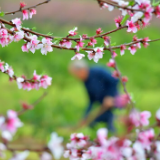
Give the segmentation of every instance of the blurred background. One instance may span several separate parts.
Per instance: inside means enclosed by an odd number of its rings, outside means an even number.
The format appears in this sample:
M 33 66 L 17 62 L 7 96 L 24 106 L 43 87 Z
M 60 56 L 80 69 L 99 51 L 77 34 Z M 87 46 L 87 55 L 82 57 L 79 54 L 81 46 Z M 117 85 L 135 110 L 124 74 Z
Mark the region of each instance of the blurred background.
M 15 74 L 18 76 L 25 74 L 29 79 L 33 75 L 33 71 L 36 70 L 38 74 L 47 74 L 53 78 L 51 87 L 46 90 L 48 94 L 34 109 L 27 112 L 19 118 L 26 124 L 21 128 L 18 131 L 14 141 L 16 143 L 23 143 L 30 144 L 34 143 L 41 144 L 47 142 L 51 132 L 56 131 L 59 135 L 64 137 L 65 142 L 69 141 L 69 136 L 72 131 L 63 128 L 77 125 L 81 118 L 88 103 L 88 98 L 83 83 L 72 77 L 68 72 L 68 66 L 74 53 L 75 52 L 54 49 L 54 51 L 46 56 L 42 55 L 38 50 L 34 55 L 31 52 L 27 53 L 23 53 L 21 49 L 23 42 L 11 43 L 8 47 L 2 48 L 0 45 L 0 59 L 6 62 L 13 67 Z M 114 20 L 118 15 L 118 11 L 110 12 L 107 10 L 100 10 L 96 0 L 53 0 L 48 4 L 46 4 L 37 8 L 37 15 L 33 15 L 33 19 L 23 22 L 23 26 L 30 28 L 36 27 L 36 31 L 46 34 L 50 32 L 55 36 L 66 36 L 69 30 L 76 26 L 78 27 L 78 34 L 87 34 L 90 36 L 95 34 L 95 30 L 100 27 L 105 31 L 108 31 L 115 28 Z M 129 51 L 126 51 L 125 55 L 121 57 L 118 50 L 116 51 L 119 56 L 117 58 L 118 65 L 123 74 L 128 76 L 129 80 L 127 84 L 128 91 L 132 94 L 137 106 L 138 110 L 150 110 L 152 113 L 151 121 L 154 121 L 154 117 L 155 111 L 160 107 L 160 66 L 159 68 L 160 59 L 159 42 L 153 42 L 147 49 L 143 48 L 137 51 L 135 55 L 131 55 Z M 0 74 L 0 86 L 1 90 L 0 95 L 0 114 L 5 114 L 8 109 L 19 111 L 21 108 L 20 102 L 23 101 L 27 102 L 31 104 L 41 96 L 45 91 L 44 89 L 29 91 L 18 90 L 16 82 L 9 82 L 7 75 Z M 151 39 L 159 38 L 160 34 L 159 26 L 160 27 L 159 19 L 152 19 L 153 24 L 142 30 L 137 33 L 138 38 L 147 37 Z M 133 34 L 129 34 L 124 30 L 112 34 L 112 43 L 116 42 L 117 45 L 123 43 L 132 41 Z M 2 11 L 13 11 L 19 9 L 19 0 L 0 0 L 0 6 Z M 110 53 L 106 51 L 103 58 L 96 64 L 86 58 L 89 64 L 89 65 L 106 65 L 110 58 Z M 82 132 L 93 137 L 95 136 L 96 132 L 87 127 L 85 127 L 76 132 Z M 42 1 L 38 0 L 26 0 L 27 5 L 30 6 Z M 8 20 L 18 17 L 22 18 L 22 14 L 19 13 L 15 15 L 4 17 Z M 115 112 L 116 116 L 123 115 L 124 111 L 122 110 L 116 110 Z M 121 132 L 121 126 L 117 123 L 118 132 Z M 96 128 L 103 126 L 101 125 Z

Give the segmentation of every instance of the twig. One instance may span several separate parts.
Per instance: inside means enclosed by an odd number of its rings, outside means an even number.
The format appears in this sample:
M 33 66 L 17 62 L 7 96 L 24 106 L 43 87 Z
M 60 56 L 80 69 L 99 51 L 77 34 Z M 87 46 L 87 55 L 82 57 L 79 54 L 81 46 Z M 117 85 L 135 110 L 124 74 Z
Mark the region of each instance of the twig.
M 110 40 L 109 42 L 109 50 L 111 53 L 112 59 L 113 59 L 115 63 L 115 68 L 114 66 L 115 70 L 119 73 L 119 78 L 122 84 L 124 92 L 126 93 L 129 98 L 129 100 L 131 104 L 132 108 L 135 108 L 134 102 L 131 100 L 133 99 L 131 99 L 126 87 L 126 83 L 124 81 L 123 83 L 122 76 L 122 75 L 119 69 L 118 68 L 117 63 L 113 54 L 113 49 L 112 51 Z
M 50 2 L 52 0 L 45 0 L 45 1 L 32 6 L 25 8 L 21 9 L 23 8 L 21 8 L 15 11 L 10 12 L 6 12 L 5 15 L 14 14 L 18 12 L 22 12 L 24 10 L 30 10 L 31 8 L 35 8 L 46 3 Z
M 48 93 L 46 92 L 44 92 L 42 96 L 39 98 L 33 103 L 30 105 L 33 107 L 37 105 L 39 103 L 45 98 Z M 29 109 L 23 109 L 16 114 L 21 115 Z
M 145 11 L 141 9 L 137 9 L 129 8 L 125 6 L 121 6 L 116 3 L 112 2 L 114 1 L 104 0 L 97 0 L 99 4 L 102 3 L 106 3 L 112 6 L 119 8 L 128 10 L 132 11 L 136 11 L 145 12 Z

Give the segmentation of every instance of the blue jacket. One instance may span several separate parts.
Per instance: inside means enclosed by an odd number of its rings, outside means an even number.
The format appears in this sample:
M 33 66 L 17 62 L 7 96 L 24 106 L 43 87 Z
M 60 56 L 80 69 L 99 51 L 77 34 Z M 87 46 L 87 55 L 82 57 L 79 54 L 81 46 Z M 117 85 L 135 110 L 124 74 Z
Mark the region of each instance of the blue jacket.
M 104 97 L 108 96 L 115 97 L 118 93 L 117 87 L 118 83 L 118 79 L 116 79 L 113 77 L 112 77 L 111 73 L 107 70 L 101 67 L 93 67 L 89 69 L 89 75 L 87 79 L 84 83 L 87 90 L 89 96 L 90 102 L 85 114 L 85 118 L 88 115 L 92 108 L 93 103 L 96 102 L 100 102 L 98 103 L 102 104 Z

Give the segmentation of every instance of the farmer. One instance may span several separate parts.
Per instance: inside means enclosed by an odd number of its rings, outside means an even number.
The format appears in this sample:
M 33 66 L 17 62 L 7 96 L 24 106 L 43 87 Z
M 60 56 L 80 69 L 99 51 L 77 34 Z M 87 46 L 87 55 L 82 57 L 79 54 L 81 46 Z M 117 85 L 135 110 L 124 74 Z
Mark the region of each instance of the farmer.
M 80 124 L 80 126 L 82 126 L 87 123 L 86 122 L 93 105 L 95 102 L 99 102 L 101 105 L 100 109 L 96 117 L 90 124 L 91 128 L 92 127 L 98 122 L 103 122 L 107 124 L 107 128 L 111 131 L 114 132 L 115 130 L 113 122 L 114 121 L 113 108 L 115 107 L 114 103 L 114 99 L 118 92 L 117 86 L 118 84 L 118 80 L 113 77 L 112 76 L 109 71 L 101 67 L 93 67 L 89 68 L 86 62 L 82 60 L 79 61 L 77 60 L 71 63 L 69 67 L 69 72 L 74 76 L 84 82 L 84 84 L 89 96 L 89 104 L 85 112 L 84 118 L 83 119 Z

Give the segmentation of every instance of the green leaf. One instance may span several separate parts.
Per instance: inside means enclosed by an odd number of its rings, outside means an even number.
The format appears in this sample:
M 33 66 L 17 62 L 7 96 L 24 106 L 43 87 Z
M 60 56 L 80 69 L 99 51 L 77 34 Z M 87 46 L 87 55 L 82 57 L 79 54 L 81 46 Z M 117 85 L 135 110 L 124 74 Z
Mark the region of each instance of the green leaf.
M 128 6 L 132 6 L 136 3 L 135 2 L 134 0 L 132 1 L 130 1 Z
M 116 42 L 115 42 L 111 44 L 111 46 L 115 46 L 116 44 Z
M 54 34 L 50 32 L 46 34 L 48 35 L 49 36 L 53 35 Z
M 6 14 L 4 12 L 0 12 L 0 16 L 2 17 Z
M 155 7 L 159 5 L 160 4 L 160 0 L 159 2 L 153 2 L 152 5 L 153 6 Z
M 52 43 L 55 44 L 60 41 L 57 40 Z
M 63 39 L 59 37 L 55 37 L 54 40 L 61 41 Z
M 36 30 L 36 27 L 33 27 L 32 30 Z
M 121 23 L 122 26 L 127 20 L 130 16 L 127 14 L 123 19 Z

